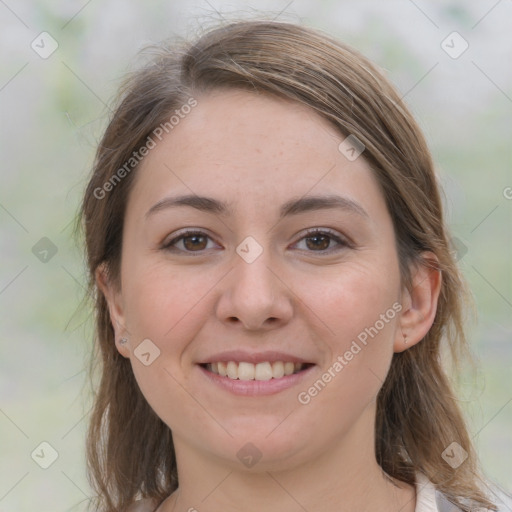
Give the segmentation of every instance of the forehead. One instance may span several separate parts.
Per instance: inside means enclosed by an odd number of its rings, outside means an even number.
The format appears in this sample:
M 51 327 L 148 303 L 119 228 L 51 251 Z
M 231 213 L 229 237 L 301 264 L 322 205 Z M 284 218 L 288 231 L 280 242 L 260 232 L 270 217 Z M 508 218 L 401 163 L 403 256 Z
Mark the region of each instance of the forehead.
M 174 126 L 148 154 L 137 171 L 134 187 L 135 203 L 155 203 L 170 193 L 221 197 L 231 205 L 232 213 L 243 206 L 254 211 L 282 205 L 293 197 L 300 197 L 310 192 L 314 195 L 341 192 L 348 196 L 366 195 L 368 199 L 378 200 L 380 192 L 372 172 L 362 156 L 351 162 L 339 150 L 339 145 L 346 138 L 332 124 L 307 106 L 268 95 L 239 90 L 221 90 L 196 97 L 197 105 Z

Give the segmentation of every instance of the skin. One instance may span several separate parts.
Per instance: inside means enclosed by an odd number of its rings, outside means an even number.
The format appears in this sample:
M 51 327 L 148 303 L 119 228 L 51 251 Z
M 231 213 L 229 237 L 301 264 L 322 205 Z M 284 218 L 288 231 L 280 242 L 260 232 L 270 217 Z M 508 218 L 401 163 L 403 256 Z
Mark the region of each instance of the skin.
M 97 282 L 108 302 L 117 340 L 126 335 L 129 343 L 116 345 L 122 355 L 130 359 L 135 377 L 150 405 L 173 432 L 181 487 L 159 507 L 159 512 L 196 510 L 213 512 L 250 511 L 333 511 L 374 510 L 412 512 L 415 508 L 415 488 L 403 483 L 391 482 L 376 462 L 374 450 L 375 399 L 389 369 L 392 355 L 420 342 L 434 321 L 441 275 L 422 267 L 413 268 L 413 290 L 402 289 L 392 222 L 379 187 L 363 155 L 351 163 L 337 148 L 345 137 L 313 111 L 301 105 L 246 91 L 215 91 L 197 98 L 199 104 L 144 159 L 128 201 L 124 229 L 120 290 L 109 283 L 103 268 L 97 270 Z M 312 374 L 301 384 L 271 396 L 241 397 L 220 389 L 203 376 L 196 363 L 219 351 L 244 348 L 250 351 L 277 350 L 289 352 L 317 364 Z M 403 308 L 306 406 L 297 401 L 298 393 L 307 389 L 346 351 L 361 332 L 371 326 L 397 302 Z M 365 209 L 367 216 L 332 208 L 303 213 L 279 220 L 278 209 L 288 199 L 335 193 L 351 199 Z M 185 207 L 163 209 L 146 218 L 146 211 L 167 196 L 193 193 L 231 202 L 234 214 L 223 216 Z M 248 263 L 235 252 L 238 244 L 251 235 L 264 250 L 254 262 Z M 175 242 L 175 253 L 161 247 L 185 227 L 204 231 L 209 238 Z M 142 364 L 133 352 L 148 337 L 161 352 L 150 366 Z M 347 247 L 330 238 L 319 242 L 305 237 L 307 228 L 329 229 L 352 242 Z M 237 452 L 250 441 L 263 457 L 249 469 L 238 459 Z

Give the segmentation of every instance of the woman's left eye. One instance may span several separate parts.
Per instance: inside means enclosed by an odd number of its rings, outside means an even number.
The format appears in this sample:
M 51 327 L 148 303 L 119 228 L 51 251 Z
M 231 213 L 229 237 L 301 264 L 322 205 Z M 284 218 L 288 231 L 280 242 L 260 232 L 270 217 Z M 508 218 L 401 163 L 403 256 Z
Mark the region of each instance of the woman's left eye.
M 300 239 L 299 242 L 305 241 L 307 249 L 315 249 L 311 252 L 331 252 L 339 250 L 350 245 L 347 240 L 328 230 L 321 230 L 315 229 L 307 232 L 306 236 Z M 330 245 L 333 240 L 338 246 L 333 248 Z
M 305 241 L 306 249 L 300 249 L 310 252 L 318 252 L 322 253 L 335 251 L 350 245 L 348 241 L 328 230 L 321 230 L 315 229 L 307 232 L 306 236 L 302 237 L 295 245 L 298 245 L 300 242 Z M 213 247 L 208 247 L 208 240 L 211 240 L 210 236 L 203 232 L 199 231 L 190 231 L 182 234 L 165 244 L 163 248 L 170 251 L 193 252 L 200 252 Z M 333 240 L 337 245 L 337 247 L 330 247 Z M 181 247 L 177 246 L 181 243 Z

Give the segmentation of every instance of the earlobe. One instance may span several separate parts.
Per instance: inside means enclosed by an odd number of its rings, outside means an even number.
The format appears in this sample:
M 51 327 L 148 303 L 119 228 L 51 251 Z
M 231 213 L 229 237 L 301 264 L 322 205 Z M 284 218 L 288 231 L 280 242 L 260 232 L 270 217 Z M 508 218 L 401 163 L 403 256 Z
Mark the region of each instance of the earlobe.
M 437 305 L 441 287 L 442 275 L 438 267 L 438 259 L 433 252 L 426 252 L 422 255 L 425 263 L 418 264 L 411 269 L 411 276 L 412 286 L 410 290 L 404 290 L 402 303 L 403 307 L 394 344 L 394 352 L 402 352 L 419 342 L 426 336 L 434 321 L 437 310 Z
M 112 282 L 109 278 L 108 274 L 108 270 L 105 264 L 100 264 L 95 271 L 96 284 L 99 290 L 104 296 L 107 302 L 110 317 L 113 329 L 115 334 L 116 346 L 121 355 L 125 357 L 129 357 L 130 352 L 126 342 L 128 335 L 125 324 L 125 319 L 121 301 L 121 293 Z

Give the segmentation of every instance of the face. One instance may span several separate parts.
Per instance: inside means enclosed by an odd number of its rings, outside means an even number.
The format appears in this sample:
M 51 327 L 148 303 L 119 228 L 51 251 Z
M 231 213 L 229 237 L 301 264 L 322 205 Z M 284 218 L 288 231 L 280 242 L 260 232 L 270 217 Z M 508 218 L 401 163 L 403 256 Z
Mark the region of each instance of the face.
M 155 412 L 171 428 L 177 450 L 185 446 L 209 458 L 239 467 L 245 452 L 261 453 L 260 469 L 276 469 L 303 462 L 373 432 L 375 398 L 385 378 L 394 350 L 402 335 L 399 323 L 402 293 L 393 226 L 383 195 L 363 155 L 351 161 L 337 148 L 345 137 L 312 110 L 300 105 L 245 91 L 220 91 L 197 97 L 198 105 L 147 155 L 138 171 L 127 205 L 122 248 L 121 289 L 109 296 L 110 311 L 119 336 L 126 335 L 130 341 L 117 349 L 130 360 L 139 386 Z M 191 204 L 172 204 L 178 196 L 192 196 Z M 219 375 L 227 364 L 228 376 Z

